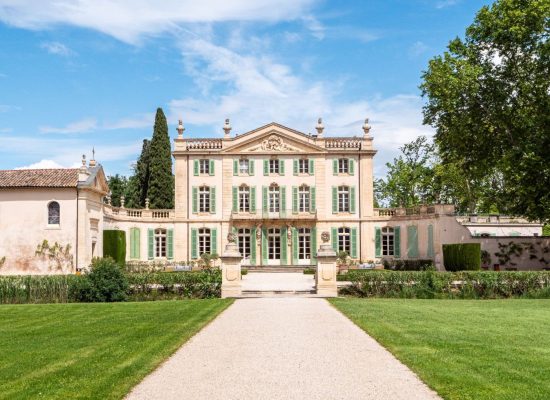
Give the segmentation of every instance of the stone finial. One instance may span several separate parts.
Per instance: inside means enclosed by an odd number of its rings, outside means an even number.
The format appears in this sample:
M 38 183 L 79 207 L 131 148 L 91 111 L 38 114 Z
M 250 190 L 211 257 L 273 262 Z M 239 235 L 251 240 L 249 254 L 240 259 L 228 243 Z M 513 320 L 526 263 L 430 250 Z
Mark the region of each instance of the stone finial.
M 225 123 L 223 127 L 224 133 L 224 138 L 229 138 L 230 136 L 230 132 L 232 128 L 230 124 L 230 122 L 229 118 L 226 118 L 225 121 Z
M 145 209 L 148 210 L 150 205 L 150 199 L 147 197 L 145 200 Z
M 84 153 L 82 156 L 82 167 L 84 167 L 85 169 L 86 165 L 86 157 Z
M 111 194 L 109 193 L 106 197 L 107 205 L 111 206 Z
M 121 204 L 120 208 L 125 208 L 125 197 L 123 194 L 120 198 L 120 204 Z
M 177 129 L 178 135 L 178 139 L 182 139 L 183 137 L 183 133 L 185 129 L 184 125 L 183 124 L 182 119 L 179 119 Z
M 322 118 L 319 118 L 315 130 L 316 128 L 319 137 L 322 137 L 324 129 L 324 124 L 323 126 Z
M 366 118 L 362 127 L 363 131 L 364 131 L 364 135 L 365 137 L 369 137 L 369 135 L 371 127 L 369 124 L 369 118 Z

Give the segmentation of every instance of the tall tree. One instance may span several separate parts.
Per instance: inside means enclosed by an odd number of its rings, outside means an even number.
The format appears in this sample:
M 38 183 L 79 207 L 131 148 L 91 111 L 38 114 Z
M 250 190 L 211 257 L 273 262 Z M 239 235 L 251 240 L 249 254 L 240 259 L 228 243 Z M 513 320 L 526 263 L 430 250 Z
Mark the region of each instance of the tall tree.
M 550 116 L 550 2 L 546 0 L 498 0 L 491 7 L 485 6 L 479 11 L 473 24 L 467 29 L 465 38 L 451 41 L 446 52 L 430 61 L 428 69 L 423 76 L 422 91 L 427 100 L 424 110 L 424 122 L 436 128 L 435 140 L 444 164 L 455 164 L 470 177 L 487 177 L 498 194 L 499 207 L 518 215 L 523 215 L 533 220 L 550 221 Z
M 121 203 L 121 195 L 125 195 L 127 183 L 127 178 L 118 174 L 113 175 L 107 178 L 108 185 L 111 193 L 111 204 L 116 207 L 120 207 Z
M 174 204 L 174 179 L 172 173 L 172 169 L 171 146 L 168 131 L 167 121 L 162 109 L 158 108 L 156 114 L 153 135 L 149 148 L 149 177 L 147 191 L 147 196 L 150 200 L 150 208 L 173 208 Z
M 141 154 L 134 168 L 135 183 L 138 187 L 137 189 L 138 203 L 141 207 L 145 207 L 145 200 L 148 196 L 148 190 L 150 171 L 150 147 L 151 141 L 145 138 L 143 141 Z

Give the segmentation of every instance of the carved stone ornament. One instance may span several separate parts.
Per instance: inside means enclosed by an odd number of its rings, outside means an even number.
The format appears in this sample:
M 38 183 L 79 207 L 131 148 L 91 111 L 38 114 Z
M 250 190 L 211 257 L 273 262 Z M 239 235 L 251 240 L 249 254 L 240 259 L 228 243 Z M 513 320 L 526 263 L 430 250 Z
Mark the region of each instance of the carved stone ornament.
M 326 231 L 325 231 L 321 233 L 321 238 L 323 242 L 324 243 L 328 243 L 330 240 L 330 233 Z
M 271 135 L 271 136 L 263 141 L 261 145 L 261 149 L 265 151 L 279 151 L 290 150 L 290 148 L 283 142 L 282 138 L 276 135 Z
M 237 237 L 234 233 L 230 233 L 227 235 L 227 239 L 229 243 L 235 243 L 237 238 Z
M 256 229 L 256 239 L 258 240 L 262 239 L 261 238 L 262 233 L 261 228 L 262 225 L 261 224 L 257 224 Z

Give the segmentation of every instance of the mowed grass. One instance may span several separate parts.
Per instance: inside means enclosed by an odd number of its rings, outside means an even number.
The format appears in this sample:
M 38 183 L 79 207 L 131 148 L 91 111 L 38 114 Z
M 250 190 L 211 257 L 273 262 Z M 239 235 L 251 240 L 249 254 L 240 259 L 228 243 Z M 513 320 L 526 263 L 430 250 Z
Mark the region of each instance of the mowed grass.
M 502 399 L 550 399 L 550 300 L 436 300 L 362 299 L 332 299 L 331 303 L 372 336 L 415 372 L 425 382 L 445 399 Z
M 193 335 L 231 304 L 230 300 L 211 299 L 203 300 L 169 301 L 130 303 L 19 305 L 0 305 L 0 399 L 121 399 L 135 385 Z

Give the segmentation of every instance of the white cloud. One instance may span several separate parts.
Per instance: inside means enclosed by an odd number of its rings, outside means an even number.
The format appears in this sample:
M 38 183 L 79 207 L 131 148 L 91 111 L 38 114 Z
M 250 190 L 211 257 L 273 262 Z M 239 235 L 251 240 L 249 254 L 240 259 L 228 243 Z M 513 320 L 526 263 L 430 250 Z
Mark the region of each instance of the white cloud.
M 410 46 L 408 51 L 410 56 L 413 57 L 417 57 L 425 53 L 429 48 L 426 44 L 421 41 L 416 42 Z
M 440 9 L 452 6 L 457 4 L 460 0 L 440 0 L 435 5 L 437 9 Z
M 47 159 L 43 159 L 37 162 L 26 166 L 16 168 L 14 168 L 19 170 L 24 169 L 52 169 L 67 168 L 71 168 L 69 167 L 63 166 L 55 161 L 53 160 Z
M 129 118 L 123 118 L 111 123 L 104 123 L 101 127 L 101 129 L 109 130 L 124 129 L 133 129 L 149 127 L 153 127 L 154 123 L 155 115 L 154 113 L 146 113 L 142 115 Z
M 93 29 L 115 37 L 124 42 L 137 44 L 144 35 L 150 36 L 172 31 L 180 23 L 239 21 L 275 21 L 295 19 L 305 14 L 315 0 L 204 0 L 200 1 L 190 0 L 164 0 L 161 5 L 156 5 L 149 0 L 81 0 L 77 1 L 65 0 L 41 0 L 39 7 L 34 0 L 0 0 L 0 20 L 14 26 L 30 29 L 41 29 L 57 25 L 70 25 Z
M 43 126 L 39 127 L 39 131 L 42 133 L 68 134 L 83 133 L 91 132 L 97 128 L 97 120 L 94 118 L 85 118 L 75 122 L 70 123 L 63 127 L 59 128 L 60 127 Z
M 0 104 L 0 113 L 2 113 L 19 110 L 22 108 L 16 106 L 3 104 Z
M 44 42 L 46 43 L 42 43 L 40 47 L 44 49 L 49 53 L 51 54 L 63 56 L 69 56 L 75 53 L 65 45 L 59 42 Z
M 307 29 L 310 31 L 311 35 L 320 40 L 324 38 L 325 36 L 325 28 L 318 19 L 311 15 L 307 15 L 307 16 L 302 17 L 302 20 Z

